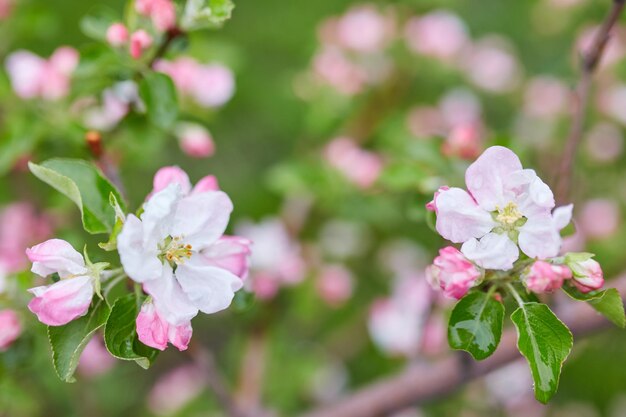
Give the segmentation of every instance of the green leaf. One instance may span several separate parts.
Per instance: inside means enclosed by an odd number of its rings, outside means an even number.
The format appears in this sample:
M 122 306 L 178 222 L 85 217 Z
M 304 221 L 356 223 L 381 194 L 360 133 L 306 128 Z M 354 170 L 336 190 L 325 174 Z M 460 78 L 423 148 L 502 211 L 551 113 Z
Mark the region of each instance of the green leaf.
M 474 292 L 467 295 L 456 304 L 449 319 L 448 330 L 448 341 L 452 348 L 469 352 L 477 360 L 482 360 L 488 357 L 494 352 L 498 345 L 501 337 L 505 310 L 503 305 L 494 299 L 492 295 L 482 292 Z
M 81 212 L 84 229 L 91 234 L 111 232 L 115 223 L 115 210 L 109 205 L 109 197 L 112 193 L 119 202 L 123 202 L 119 192 L 94 165 L 82 160 L 72 159 L 50 159 L 39 165 L 29 162 L 29 168 L 34 175 L 71 199 L 79 208 Z
M 140 94 L 147 107 L 148 117 L 152 124 L 163 129 L 168 129 L 173 125 L 178 116 L 178 105 L 176 91 L 175 87 L 171 79 L 167 75 L 156 72 L 147 72 L 144 76 L 140 84 Z
M 129 294 L 125 296 L 117 299 L 114 304 L 105 326 L 104 333 L 105 344 L 109 352 L 118 359 L 135 361 L 140 366 L 147 370 L 153 362 L 159 351 L 143 344 L 138 340 L 136 330 L 136 318 L 139 312 L 140 307 L 134 294 Z
M 622 328 L 626 328 L 626 316 L 622 299 L 618 291 L 614 288 L 607 289 L 607 290 L 591 292 L 586 294 L 581 292 L 573 286 L 569 285 L 564 285 L 563 289 L 570 297 L 576 300 L 588 302 L 592 307 L 616 325 Z
M 523 304 L 510 316 L 517 329 L 518 335 L 518 348 L 529 363 L 534 382 L 535 398 L 544 404 L 557 392 L 562 365 L 570 353 L 573 343 L 573 336 L 569 330 L 554 314 L 545 304 L 531 302 Z
M 97 245 L 101 248 L 106 251 L 112 251 L 117 249 L 117 237 L 121 231 L 123 227 L 125 220 L 125 215 L 117 199 L 112 192 L 109 197 L 109 202 L 111 206 L 115 212 L 115 223 L 112 231 L 107 242 L 102 242 Z
M 433 232 L 438 233 L 436 229 L 436 214 L 435 212 L 430 210 L 426 210 L 426 212 L 425 217 L 427 226 L 433 231 Z
M 182 20 L 182 27 L 186 30 L 195 30 L 205 28 L 218 28 L 222 26 L 226 20 L 230 19 L 233 10 L 235 6 L 232 0 L 187 0 L 187 2 Z
M 71 322 L 63 326 L 48 326 L 48 335 L 52 350 L 52 357 L 55 370 L 60 379 L 65 382 L 74 382 L 75 380 L 73 376 L 83 350 L 95 331 L 105 323 L 109 314 L 110 310 L 106 303 L 102 300 L 96 299 L 86 315 Z

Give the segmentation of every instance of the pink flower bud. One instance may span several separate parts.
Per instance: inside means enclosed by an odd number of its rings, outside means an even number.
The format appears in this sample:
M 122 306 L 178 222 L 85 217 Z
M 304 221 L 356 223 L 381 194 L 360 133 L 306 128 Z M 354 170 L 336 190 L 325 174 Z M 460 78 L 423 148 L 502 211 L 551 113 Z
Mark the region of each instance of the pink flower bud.
M 213 175 L 209 175 L 204 177 L 197 182 L 192 191 L 192 194 L 197 193 L 209 191 L 219 191 L 220 189 L 217 178 Z
M 154 0 L 136 0 L 135 3 L 135 8 L 138 13 L 142 15 L 147 16 L 150 14 L 152 7 L 154 3 Z
M 338 40 L 342 46 L 361 52 L 373 52 L 383 47 L 392 33 L 393 27 L 393 22 L 387 17 L 378 12 L 374 7 L 365 5 L 352 8 L 343 16 L 339 20 L 336 27 Z
M 8 349 L 11 344 L 20 336 L 22 329 L 20 321 L 16 312 L 10 309 L 0 311 L 0 351 L 4 351 Z
M 436 201 L 438 196 L 443 192 L 449 190 L 449 186 L 441 186 L 434 194 L 433 200 L 426 204 L 426 209 L 429 211 L 433 211 L 437 214 L 437 210 Z
M 14 6 L 14 0 L 0 0 L 0 20 L 2 20 L 6 19 L 10 16 Z
M 554 265 L 544 261 L 536 261 L 530 268 L 528 272 L 524 277 L 524 282 L 529 290 L 536 293 L 546 293 L 562 287 L 564 280 L 571 278 L 572 274 L 571 270 L 567 266 L 561 265 Z
M 438 58 L 445 61 L 450 61 L 463 49 L 468 42 L 467 30 L 465 24 L 455 15 L 446 11 L 434 11 L 422 17 L 415 17 L 410 19 L 406 25 L 405 30 L 405 37 L 408 47 L 415 52 L 421 54 Z
M 446 139 L 441 148 L 443 154 L 448 157 L 453 156 L 468 160 L 472 160 L 479 156 L 482 150 L 482 139 L 479 125 L 474 124 L 467 124 L 457 126 L 453 129 Z
M 131 56 L 135 59 L 139 59 L 142 55 L 143 51 L 151 46 L 153 41 L 151 36 L 147 32 L 143 30 L 138 30 L 131 35 L 130 42 L 130 52 Z
M 374 184 L 382 172 L 383 166 L 383 161 L 377 154 L 360 148 L 352 139 L 342 137 L 332 140 L 326 147 L 325 152 L 325 156 L 330 165 L 338 170 L 352 183 L 361 188 L 368 188 Z
M 573 273 L 572 282 L 582 293 L 587 293 L 591 291 L 600 289 L 604 283 L 603 272 L 599 263 L 590 258 L 586 260 L 572 263 L 568 263 Z
M 163 32 L 173 28 L 176 26 L 176 10 L 174 4 L 171 0 L 154 0 L 150 12 L 151 19 L 156 29 Z
M 42 286 L 28 289 L 36 297 L 30 301 L 28 305 L 29 310 L 38 316 L 39 321 L 50 326 L 58 326 L 66 324 L 73 320 L 86 314 L 89 308 L 94 293 L 93 278 L 86 276 L 79 276 L 79 277 L 63 279 L 56 283 L 49 286 Z
M 197 158 L 205 158 L 213 155 L 215 151 L 215 145 L 211 134 L 201 125 L 193 123 L 181 123 L 177 125 L 176 133 L 181 149 L 189 156 Z
M 228 67 L 220 64 L 211 64 L 198 66 L 196 72 L 191 93 L 197 102 L 204 107 L 218 107 L 223 105 L 231 99 L 235 91 L 235 81 L 233 73 Z
M 599 239 L 607 238 L 616 232 L 620 223 L 620 212 L 619 207 L 614 201 L 606 199 L 597 199 L 588 201 L 583 205 L 579 219 L 579 226 L 581 230 L 587 237 Z
M 441 289 L 447 297 L 459 299 L 463 297 L 468 291 L 474 285 L 481 274 L 474 264 L 467 259 L 462 253 L 452 246 L 448 246 L 439 251 L 439 256 L 435 258 L 432 265 L 428 267 L 426 273 L 428 281 L 434 289 Z
M 192 330 L 190 321 L 181 325 L 173 325 L 164 320 L 158 313 L 153 302 L 150 300 L 144 303 L 136 320 L 136 327 L 139 340 L 146 345 L 161 350 L 165 350 L 167 346 L 168 341 L 181 351 L 186 350 L 192 336 Z
M 177 166 L 167 166 L 169 167 L 164 167 L 158 170 L 153 179 L 153 187 L 152 194 L 156 193 L 166 188 L 171 184 L 177 184 L 181 187 L 181 191 L 185 194 L 190 192 L 191 188 L 191 183 L 187 174 L 187 173 Z
M 353 278 L 351 272 L 346 268 L 340 265 L 327 265 L 322 270 L 316 281 L 316 289 L 321 298 L 328 304 L 332 306 L 338 306 L 346 302 L 352 294 L 353 288 Z
M 114 23 L 107 29 L 106 36 L 107 42 L 111 45 L 115 47 L 119 47 L 123 45 L 127 42 L 129 38 L 129 34 L 127 28 L 121 23 Z

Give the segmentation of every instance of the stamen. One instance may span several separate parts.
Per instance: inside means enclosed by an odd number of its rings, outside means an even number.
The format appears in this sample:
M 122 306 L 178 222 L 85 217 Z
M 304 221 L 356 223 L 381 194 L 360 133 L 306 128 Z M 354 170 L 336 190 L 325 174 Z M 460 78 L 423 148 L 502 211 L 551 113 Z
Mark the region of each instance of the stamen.
M 516 204 L 510 201 L 504 208 L 496 207 L 498 213 L 495 220 L 504 225 L 510 226 L 515 224 L 519 220 L 523 218 L 522 213 L 518 209 Z

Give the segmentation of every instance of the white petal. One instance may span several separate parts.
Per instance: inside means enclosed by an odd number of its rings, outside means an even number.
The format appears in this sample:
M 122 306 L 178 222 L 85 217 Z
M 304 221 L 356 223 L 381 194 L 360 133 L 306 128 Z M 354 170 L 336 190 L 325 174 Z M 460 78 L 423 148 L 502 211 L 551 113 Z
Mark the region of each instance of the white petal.
M 519 230 L 519 237 L 518 241 L 520 249 L 529 257 L 534 258 L 547 259 L 558 255 L 562 241 L 557 228 L 550 214 L 538 216 L 529 218 L 526 223 Z
M 536 174 L 534 170 L 530 169 L 525 169 L 513 173 L 507 178 L 504 185 L 506 193 L 510 199 L 516 202 L 520 211 L 525 217 L 529 217 L 549 213 L 555 204 L 554 197 L 551 190 Z
M 232 202 L 226 194 L 220 191 L 209 192 L 211 191 L 191 195 L 180 200 L 176 211 L 172 228 L 172 236 L 184 236 L 184 242 L 193 246 L 194 250 L 198 251 L 210 245 L 223 235 L 229 220 L 233 207 Z
M 143 286 L 144 290 L 153 297 L 156 309 L 163 318 L 169 323 L 176 326 L 184 324 L 188 322 L 197 315 L 198 310 L 183 291 L 180 285 L 173 275 L 172 269 L 168 266 L 163 269 L 163 273 L 161 277 L 157 279 L 145 282 Z
M 208 314 L 214 313 L 222 310 L 228 307 L 231 303 L 235 292 L 242 288 L 244 282 L 235 275 L 224 269 L 211 266 L 203 265 L 201 261 L 193 258 L 178 267 L 176 271 L 176 278 L 180 284 L 183 290 L 198 309 Z
M 463 244 L 461 251 L 466 257 L 485 269 L 508 270 L 512 268 L 514 262 L 519 258 L 519 251 L 514 242 L 510 240 L 506 234 L 489 233 L 479 240 L 475 239 L 470 240 Z
M 570 222 L 572 218 L 573 204 L 569 204 L 569 205 L 557 207 L 552 214 L 554 225 L 558 230 L 565 228 Z
M 453 242 L 458 243 L 464 242 L 472 238 L 479 238 L 491 231 L 495 224 L 490 214 L 478 206 L 471 196 L 465 191 L 459 188 L 452 188 L 438 194 L 436 202 L 438 211 L 437 215 L 436 228 L 439 233 L 445 238 Z
M 57 272 L 62 279 L 71 275 L 77 275 L 86 273 L 85 263 L 82 255 L 78 252 L 66 241 L 59 239 L 51 239 L 25 250 L 30 261 L 33 262 L 32 272 L 44 277 Z
M 472 164 L 468 168 L 466 172 L 465 179 L 468 190 L 478 203 L 484 210 L 491 211 L 495 210 L 495 206 L 502 206 L 506 205 L 505 197 L 504 182 L 509 175 L 514 172 L 522 169 L 522 165 L 518 157 L 510 150 L 504 147 L 498 146 L 494 146 L 489 148 Z
M 144 247 L 144 231 L 142 222 L 135 216 L 130 214 L 127 218 L 122 230 L 118 236 L 117 241 L 117 246 L 121 261 L 125 271 L 131 279 L 137 282 L 143 282 L 156 279 L 162 275 L 163 265 L 161 261 L 157 258 L 158 254 L 157 241 L 149 241 Z
M 176 183 L 172 183 L 163 190 L 153 195 L 144 205 L 144 211 L 141 216 L 141 220 L 143 224 L 144 246 L 156 242 L 160 242 L 170 235 L 170 231 L 173 222 L 177 204 L 183 195 L 180 186 Z

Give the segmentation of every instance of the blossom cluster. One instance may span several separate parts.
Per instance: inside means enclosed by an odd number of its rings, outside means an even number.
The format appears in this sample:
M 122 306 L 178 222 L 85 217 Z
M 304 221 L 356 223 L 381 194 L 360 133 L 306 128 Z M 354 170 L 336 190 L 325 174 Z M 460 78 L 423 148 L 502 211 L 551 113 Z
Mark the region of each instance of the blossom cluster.
M 454 243 L 462 244 L 460 251 L 452 245 L 441 249 L 438 256 L 427 270 L 427 277 L 433 287 L 441 289 L 449 297 L 460 299 L 473 287 L 490 280 L 498 279 L 504 274 L 519 275 L 528 290 L 537 293 L 550 292 L 561 287 L 568 279 L 582 294 L 601 288 L 604 283 L 602 270 L 591 254 L 577 253 L 560 254 L 562 243 L 560 232 L 571 222 L 573 205 L 556 208 L 552 190 L 530 169 L 523 169 L 518 157 L 510 149 L 494 146 L 486 150 L 466 171 L 465 179 L 467 190 L 455 187 L 441 187 L 426 208 L 436 213 L 436 229 L 441 236 Z

